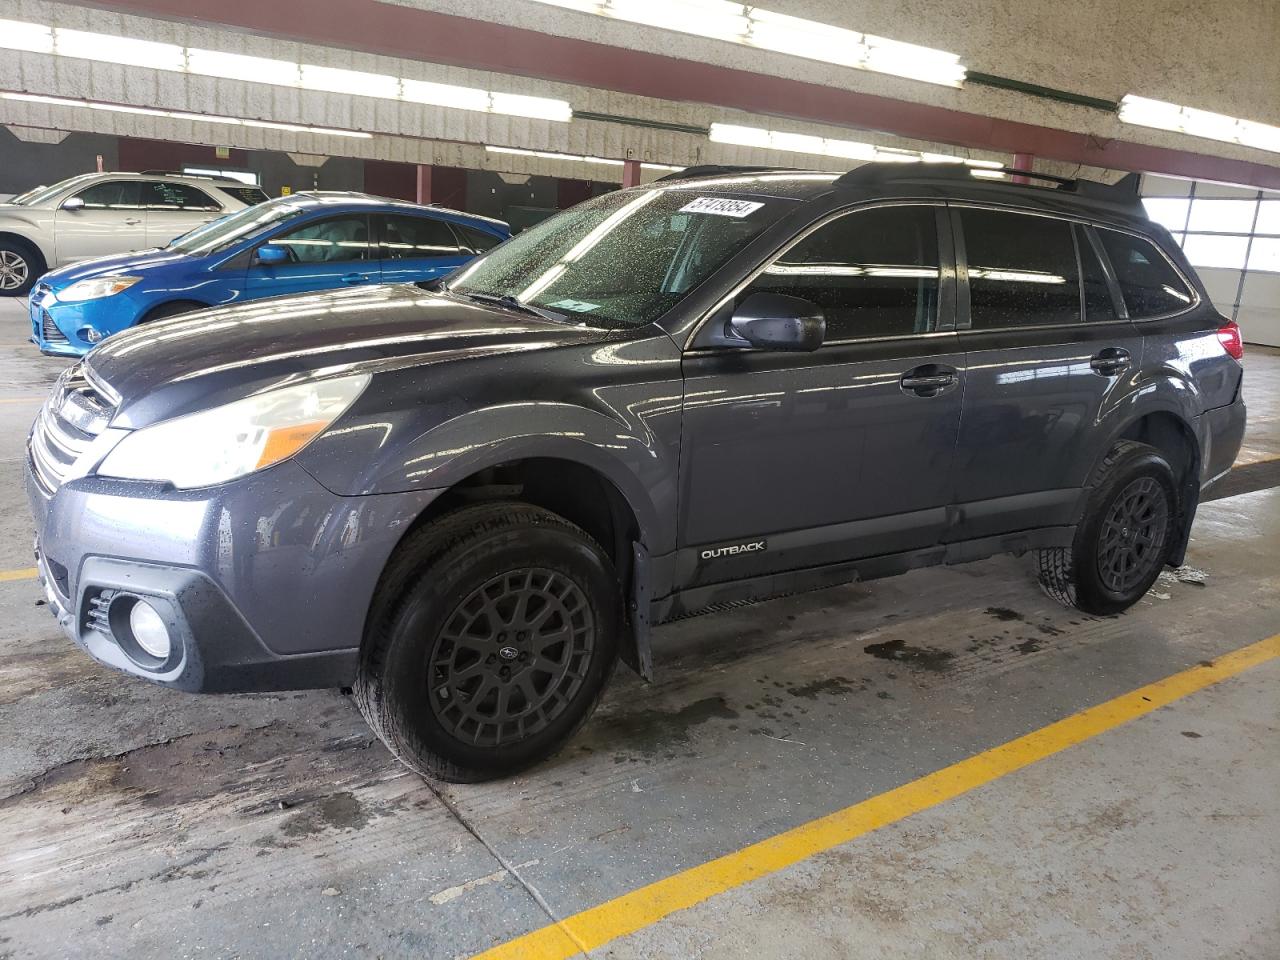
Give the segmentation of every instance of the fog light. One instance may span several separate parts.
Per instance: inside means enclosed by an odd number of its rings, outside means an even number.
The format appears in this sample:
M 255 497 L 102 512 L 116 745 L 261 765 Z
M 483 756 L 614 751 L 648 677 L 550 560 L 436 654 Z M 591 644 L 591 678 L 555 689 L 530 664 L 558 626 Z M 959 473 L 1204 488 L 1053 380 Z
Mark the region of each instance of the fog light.
M 168 629 L 161 616 L 147 601 L 137 600 L 129 611 L 129 625 L 134 640 L 143 651 L 161 661 L 167 660 L 172 649 Z
M 79 338 L 91 344 L 96 344 L 102 340 L 104 335 L 101 332 L 90 326 L 79 328 L 78 333 Z

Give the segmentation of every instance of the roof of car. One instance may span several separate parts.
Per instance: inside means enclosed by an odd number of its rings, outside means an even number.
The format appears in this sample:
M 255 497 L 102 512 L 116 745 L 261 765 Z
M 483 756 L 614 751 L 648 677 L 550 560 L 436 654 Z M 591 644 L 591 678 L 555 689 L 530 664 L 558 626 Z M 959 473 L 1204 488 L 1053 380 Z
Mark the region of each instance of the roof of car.
M 697 166 L 656 180 L 666 189 L 705 190 L 709 188 L 727 192 L 791 198 L 802 201 L 843 193 L 870 196 L 882 191 L 899 197 L 917 187 L 925 188 L 927 195 L 1028 206 L 1054 213 L 1089 212 L 1123 220 L 1147 220 L 1137 189 L 1137 174 L 1131 174 L 1114 185 L 1082 179 L 1073 179 L 1006 168 L 993 169 L 967 166 L 962 163 L 900 163 L 874 162 L 861 165 L 843 174 L 755 167 Z M 982 177 L 982 173 L 1031 178 L 1029 183 Z
M 446 217 L 486 224 L 508 229 L 509 225 L 504 221 L 437 205 L 424 205 L 402 200 L 377 196 L 355 191 L 323 191 L 315 190 L 300 192 L 277 198 L 274 202 L 308 208 L 328 207 L 337 208 L 341 207 L 356 208 L 371 206 L 399 208 L 411 213 L 421 213 L 427 211 L 439 213 Z

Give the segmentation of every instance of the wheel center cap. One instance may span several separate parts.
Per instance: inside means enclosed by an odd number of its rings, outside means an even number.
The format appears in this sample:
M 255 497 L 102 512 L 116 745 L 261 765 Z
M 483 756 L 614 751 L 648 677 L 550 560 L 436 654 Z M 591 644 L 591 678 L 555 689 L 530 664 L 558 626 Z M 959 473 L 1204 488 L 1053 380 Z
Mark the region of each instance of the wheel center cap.
M 503 646 L 498 652 L 501 657 L 505 660 L 511 661 L 516 659 L 518 655 L 518 649 L 512 646 Z

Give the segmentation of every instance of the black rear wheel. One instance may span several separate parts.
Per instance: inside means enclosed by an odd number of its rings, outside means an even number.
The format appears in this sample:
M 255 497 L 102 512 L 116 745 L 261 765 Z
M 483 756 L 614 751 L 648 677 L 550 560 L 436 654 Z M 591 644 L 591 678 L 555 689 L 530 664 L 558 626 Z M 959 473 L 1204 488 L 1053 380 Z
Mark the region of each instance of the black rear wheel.
M 355 689 L 358 704 L 373 729 L 402 761 L 423 775 L 456 782 L 478 781 L 510 774 L 550 756 L 583 724 L 598 702 L 615 665 L 622 610 L 619 586 L 608 556 L 585 532 L 553 513 L 521 503 L 497 503 L 464 508 L 428 524 L 406 539 L 384 573 L 370 616 Z
M 1056 600 L 1093 614 L 1106 615 L 1122 612 L 1142 597 L 1156 580 L 1172 549 L 1179 515 L 1175 479 L 1169 463 L 1155 447 L 1132 441 L 1121 441 L 1107 454 L 1091 482 L 1089 498 L 1071 548 L 1056 548 L 1039 551 L 1039 581 L 1046 592 Z

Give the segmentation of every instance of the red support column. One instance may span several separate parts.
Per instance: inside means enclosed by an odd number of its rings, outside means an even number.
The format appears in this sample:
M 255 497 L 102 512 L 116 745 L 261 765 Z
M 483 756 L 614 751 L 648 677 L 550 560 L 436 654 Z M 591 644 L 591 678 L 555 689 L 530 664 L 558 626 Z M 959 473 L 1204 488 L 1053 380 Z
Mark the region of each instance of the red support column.
M 641 163 L 637 160 L 624 160 L 622 187 L 636 187 L 640 184 L 641 170 Z
M 1033 172 L 1035 157 L 1031 153 L 1014 153 L 1013 168 L 1019 170 Z M 1012 182 L 1025 184 L 1030 182 L 1029 178 L 1015 175 L 1012 178 Z
M 432 202 L 432 166 L 420 164 L 416 168 L 416 202 L 424 205 Z

